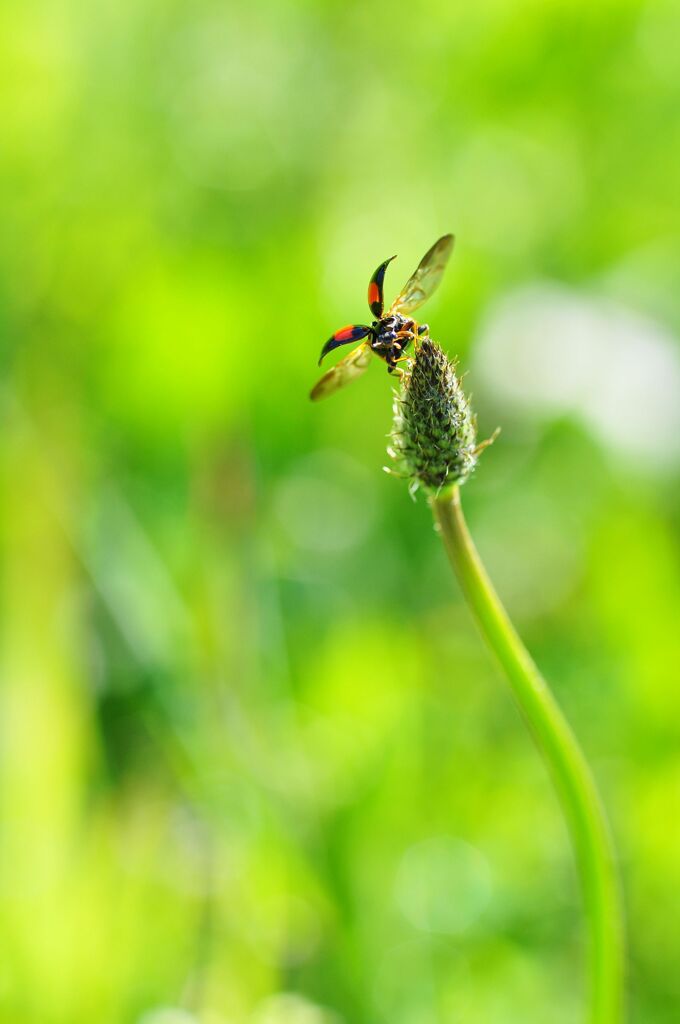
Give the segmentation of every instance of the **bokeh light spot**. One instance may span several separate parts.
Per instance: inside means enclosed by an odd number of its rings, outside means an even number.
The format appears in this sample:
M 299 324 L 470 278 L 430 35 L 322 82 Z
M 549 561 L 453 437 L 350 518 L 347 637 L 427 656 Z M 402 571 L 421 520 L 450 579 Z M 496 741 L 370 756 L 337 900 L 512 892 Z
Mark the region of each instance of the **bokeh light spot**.
M 434 837 L 414 845 L 406 852 L 398 869 L 395 885 L 396 900 L 404 916 L 416 927 L 423 931 L 456 935 L 465 932 L 478 921 L 490 900 L 492 885 L 491 869 L 486 858 L 478 849 L 454 837 Z

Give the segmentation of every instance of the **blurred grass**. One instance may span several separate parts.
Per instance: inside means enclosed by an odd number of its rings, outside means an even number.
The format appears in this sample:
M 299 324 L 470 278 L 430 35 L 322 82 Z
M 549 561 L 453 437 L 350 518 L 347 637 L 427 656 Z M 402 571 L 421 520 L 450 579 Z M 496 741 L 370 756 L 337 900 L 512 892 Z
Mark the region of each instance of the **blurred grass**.
M 398 251 L 386 288 L 395 293 L 434 237 L 454 229 L 459 244 L 441 290 L 425 312 L 435 335 L 471 372 L 482 435 L 505 428 L 465 493 L 471 526 L 497 585 L 590 754 L 617 832 L 630 921 L 632 1021 L 671 1024 L 679 1015 L 680 758 L 677 432 L 659 410 L 678 405 L 677 377 L 661 372 L 630 401 L 613 394 L 609 435 L 572 406 L 547 408 L 527 394 L 512 404 L 484 370 L 481 345 L 499 300 L 526 285 L 559 282 L 580 308 L 601 299 L 665 332 L 671 368 L 678 365 L 680 232 L 677 38 L 680 8 L 675 0 L 454 5 L 366 3 L 75 3 L 32 0 L 0 9 L 1 186 L 0 304 L 3 495 L 0 887 L 0 1021 L 317 1024 L 332 1020 L 501 1024 L 580 1020 L 581 922 L 568 845 L 544 774 L 448 575 L 425 508 L 381 472 L 390 414 L 389 384 L 380 367 L 325 405 L 307 402 L 320 346 L 335 327 L 364 315 L 365 285 L 377 262 Z M 624 444 L 631 415 L 659 435 L 648 460 Z

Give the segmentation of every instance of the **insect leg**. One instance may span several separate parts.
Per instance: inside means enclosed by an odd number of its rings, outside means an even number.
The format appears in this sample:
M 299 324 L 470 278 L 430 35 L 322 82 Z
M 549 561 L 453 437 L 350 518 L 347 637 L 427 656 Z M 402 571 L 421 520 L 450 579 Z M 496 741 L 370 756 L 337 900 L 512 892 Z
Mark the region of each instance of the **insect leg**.
M 414 346 L 417 348 L 420 339 L 424 337 L 429 337 L 429 324 L 415 324 Z

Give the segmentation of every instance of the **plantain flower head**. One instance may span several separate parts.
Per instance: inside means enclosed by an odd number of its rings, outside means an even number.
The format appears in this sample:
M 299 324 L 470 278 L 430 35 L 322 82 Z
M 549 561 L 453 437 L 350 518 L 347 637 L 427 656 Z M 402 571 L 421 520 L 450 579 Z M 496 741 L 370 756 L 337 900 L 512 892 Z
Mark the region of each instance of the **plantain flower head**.
M 400 391 L 395 398 L 391 448 L 387 451 L 395 462 L 395 474 L 409 479 L 412 494 L 420 487 L 436 493 L 446 486 L 464 483 L 475 468 L 479 453 L 488 441 L 478 446 L 476 442 L 476 421 L 453 365 L 440 347 L 427 337 L 420 342 L 408 370 L 403 374 Z

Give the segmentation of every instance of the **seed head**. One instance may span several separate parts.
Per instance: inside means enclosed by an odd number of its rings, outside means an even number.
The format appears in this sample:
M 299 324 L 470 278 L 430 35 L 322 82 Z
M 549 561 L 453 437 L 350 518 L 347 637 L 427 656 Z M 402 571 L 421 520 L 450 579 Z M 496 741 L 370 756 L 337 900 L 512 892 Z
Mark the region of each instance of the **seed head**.
M 465 483 L 475 467 L 480 449 L 476 444 L 476 420 L 452 364 L 439 346 L 428 338 L 420 342 L 409 368 L 403 375 L 400 392 L 395 398 L 392 446 L 388 451 L 396 463 L 395 472 L 409 479 L 412 493 L 420 486 L 435 492 L 448 485 Z

